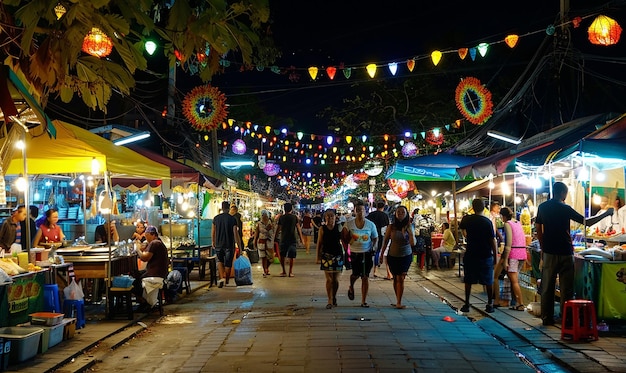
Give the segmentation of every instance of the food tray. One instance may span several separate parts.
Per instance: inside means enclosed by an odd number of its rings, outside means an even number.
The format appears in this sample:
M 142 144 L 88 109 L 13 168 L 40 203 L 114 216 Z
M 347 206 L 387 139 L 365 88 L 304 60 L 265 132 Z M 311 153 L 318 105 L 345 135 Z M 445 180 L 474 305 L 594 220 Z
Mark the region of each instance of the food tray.
M 52 326 L 60 324 L 63 320 L 64 314 L 60 313 L 44 312 L 38 312 L 36 313 L 30 314 L 31 320 L 31 324 L 36 325 Z

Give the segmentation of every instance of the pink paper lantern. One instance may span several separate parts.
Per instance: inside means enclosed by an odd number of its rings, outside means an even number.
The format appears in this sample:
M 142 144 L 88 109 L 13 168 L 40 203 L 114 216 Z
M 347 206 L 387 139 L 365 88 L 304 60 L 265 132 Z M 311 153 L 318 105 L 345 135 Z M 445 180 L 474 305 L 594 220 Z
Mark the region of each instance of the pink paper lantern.
M 276 176 L 280 171 L 281 170 L 279 165 L 275 163 L 266 163 L 265 167 L 263 168 L 263 172 L 268 176 Z
M 418 153 L 418 149 L 416 145 L 414 143 L 410 142 L 406 142 L 403 146 L 401 151 L 403 156 L 406 157 L 412 157 L 417 155 Z
M 244 141 L 240 139 L 238 139 L 234 141 L 232 145 L 232 152 L 238 155 L 242 155 L 246 153 L 247 149 L 247 147 Z

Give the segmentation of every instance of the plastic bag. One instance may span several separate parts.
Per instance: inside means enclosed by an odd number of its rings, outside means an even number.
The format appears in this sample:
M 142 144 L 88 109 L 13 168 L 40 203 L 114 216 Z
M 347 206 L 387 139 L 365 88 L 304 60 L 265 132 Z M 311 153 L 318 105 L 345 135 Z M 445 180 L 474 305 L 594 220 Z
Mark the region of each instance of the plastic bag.
M 147 277 L 142 279 L 143 295 L 144 298 L 150 306 L 156 305 L 158 298 L 159 289 L 163 288 L 164 284 L 164 279 L 160 277 Z
M 235 261 L 233 266 L 235 271 L 235 281 L 237 286 L 248 285 L 253 285 L 252 276 L 252 271 L 251 264 L 248 258 L 241 254 Z
M 72 278 L 71 284 L 64 288 L 64 295 L 65 299 L 74 300 L 82 300 L 84 299 L 84 295 L 81 284 L 76 282 L 75 278 Z

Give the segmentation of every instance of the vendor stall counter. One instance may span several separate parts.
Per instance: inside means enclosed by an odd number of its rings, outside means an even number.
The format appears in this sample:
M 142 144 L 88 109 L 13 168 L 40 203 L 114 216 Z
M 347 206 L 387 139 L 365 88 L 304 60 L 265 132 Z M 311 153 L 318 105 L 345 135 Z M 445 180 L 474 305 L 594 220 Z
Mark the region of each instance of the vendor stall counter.
M 626 261 L 610 261 L 607 259 L 587 259 L 577 256 L 575 257 L 575 285 L 574 290 L 577 298 L 580 299 L 592 300 L 596 307 L 596 313 L 599 320 L 622 320 L 626 319 Z

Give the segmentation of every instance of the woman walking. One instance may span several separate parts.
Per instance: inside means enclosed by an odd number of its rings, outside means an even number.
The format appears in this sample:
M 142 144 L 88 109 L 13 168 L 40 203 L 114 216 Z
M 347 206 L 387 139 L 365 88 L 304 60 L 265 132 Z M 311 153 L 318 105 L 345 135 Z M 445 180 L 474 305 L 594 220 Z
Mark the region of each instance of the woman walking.
M 393 222 L 386 228 L 383 244 L 385 248 L 391 241 L 388 254 L 384 260 L 387 260 L 387 266 L 391 271 L 393 278 L 393 285 L 396 298 L 396 303 L 391 305 L 398 309 L 403 309 L 407 307 L 401 303 L 404 289 L 404 281 L 412 260 L 412 251 L 411 247 L 415 245 L 415 237 L 412 226 L 409 221 L 409 216 L 408 211 L 405 206 L 399 206 L 395 212 Z
M 270 275 L 269 268 L 273 261 L 274 255 L 274 245 L 271 238 L 274 236 L 274 226 L 267 210 L 261 210 L 261 219 L 257 224 L 255 229 L 253 243 L 254 241 L 254 246 L 258 251 L 262 262 L 263 272 L 263 277 L 266 277 Z
M 339 275 L 342 273 L 344 257 L 343 247 L 341 241 L 341 232 L 336 224 L 336 218 L 334 210 L 327 210 L 324 214 L 324 218 L 325 224 L 320 226 L 317 242 L 317 258 L 320 265 L 320 269 L 325 272 L 326 288 L 328 299 L 327 309 L 331 309 L 333 306 L 337 306 L 336 296 L 339 285 Z
M 511 289 L 516 301 L 516 305 L 511 307 L 512 310 L 523 311 L 525 308 L 523 301 L 518 275 L 519 271 L 523 265 L 527 258 L 526 243 L 525 235 L 520 222 L 514 219 L 512 210 L 507 207 L 503 207 L 500 212 L 502 218 L 504 222 L 505 240 L 505 247 L 502 256 L 504 259 L 504 266 L 511 284 Z

